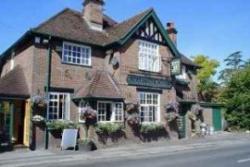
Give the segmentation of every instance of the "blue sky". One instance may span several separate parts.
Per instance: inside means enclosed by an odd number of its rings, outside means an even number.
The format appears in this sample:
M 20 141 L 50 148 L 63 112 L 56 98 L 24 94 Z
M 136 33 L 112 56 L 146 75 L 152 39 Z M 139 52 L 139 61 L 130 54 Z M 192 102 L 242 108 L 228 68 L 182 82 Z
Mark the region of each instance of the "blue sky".
M 178 30 L 178 49 L 185 54 L 189 56 L 200 54 L 204 54 L 210 57 L 221 61 L 232 52 L 237 51 L 242 51 L 245 59 L 250 58 L 250 1 L 246 0 L 173 0 L 106 0 L 105 12 L 117 20 L 121 21 L 138 13 L 150 7 L 153 7 L 164 25 L 169 21 L 174 21 Z M 82 10 L 82 5 L 81 4 L 83 0 L 43 0 L 39 1 L 35 0 L 1 0 L 0 21 L 0 54 L 6 49 L 22 35 L 26 31 L 30 28 L 34 27 L 58 12 L 67 7 L 77 10 Z

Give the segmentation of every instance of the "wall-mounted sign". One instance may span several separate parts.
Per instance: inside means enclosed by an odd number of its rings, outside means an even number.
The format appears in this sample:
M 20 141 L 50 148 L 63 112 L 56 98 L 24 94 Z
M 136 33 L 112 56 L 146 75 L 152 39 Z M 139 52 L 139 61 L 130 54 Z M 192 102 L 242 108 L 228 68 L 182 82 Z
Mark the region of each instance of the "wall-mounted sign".
M 181 60 L 179 59 L 174 59 L 173 61 L 172 59 L 171 66 L 171 74 L 174 75 L 180 75 L 181 73 Z
M 138 86 L 154 88 L 166 89 L 170 89 L 172 86 L 171 81 L 167 79 L 158 79 L 144 76 L 132 75 L 128 75 L 127 81 L 129 85 Z

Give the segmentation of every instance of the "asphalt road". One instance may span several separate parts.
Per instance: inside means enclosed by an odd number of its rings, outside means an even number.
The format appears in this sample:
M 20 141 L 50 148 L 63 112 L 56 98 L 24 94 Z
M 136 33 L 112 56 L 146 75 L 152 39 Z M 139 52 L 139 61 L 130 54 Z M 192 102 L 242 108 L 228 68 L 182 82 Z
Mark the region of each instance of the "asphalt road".
M 133 157 L 132 154 L 130 158 L 116 159 L 112 159 L 112 158 L 99 161 L 95 162 L 86 162 L 76 161 L 68 163 L 57 164 L 53 164 L 53 166 L 70 167 L 250 167 L 250 141 L 249 144 L 246 144 L 238 146 L 234 146 L 210 150 L 210 149 L 195 151 L 188 151 L 180 153 L 169 155 L 164 155 L 164 153 L 159 154 L 148 157 Z

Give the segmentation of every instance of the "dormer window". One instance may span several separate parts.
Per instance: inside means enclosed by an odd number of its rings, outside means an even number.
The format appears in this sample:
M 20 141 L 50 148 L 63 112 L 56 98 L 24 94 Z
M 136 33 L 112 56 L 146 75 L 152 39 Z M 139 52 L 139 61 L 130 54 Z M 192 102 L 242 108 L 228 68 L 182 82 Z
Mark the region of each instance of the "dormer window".
M 83 45 L 80 45 L 67 42 L 64 42 L 63 44 L 62 61 L 64 63 L 74 64 L 78 65 L 91 66 L 91 48 L 87 46 Z
M 188 79 L 188 75 L 186 71 L 186 66 L 182 65 L 181 72 L 181 74 L 176 76 L 178 79 L 183 79 L 184 80 Z
M 140 41 L 139 44 L 139 69 L 142 70 L 153 72 L 159 72 L 160 70 L 160 58 L 159 49 L 159 45 L 158 45 L 154 43 L 144 41 Z

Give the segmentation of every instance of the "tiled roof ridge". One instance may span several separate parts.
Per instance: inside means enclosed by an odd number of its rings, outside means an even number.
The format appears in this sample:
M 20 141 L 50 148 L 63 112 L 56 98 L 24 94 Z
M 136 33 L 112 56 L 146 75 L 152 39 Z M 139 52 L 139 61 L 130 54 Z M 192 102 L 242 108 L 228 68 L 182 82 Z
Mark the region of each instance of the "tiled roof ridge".
M 152 7 L 151 8 L 144 10 L 141 12 L 140 12 L 137 14 L 122 21 L 123 22 L 118 23 L 115 25 L 107 29 L 111 29 L 116 27 L 122 24 L 124 24 L 135 18 L 141 16 L 139 15 L 143 15 L 150 12 L 154 10 Z

